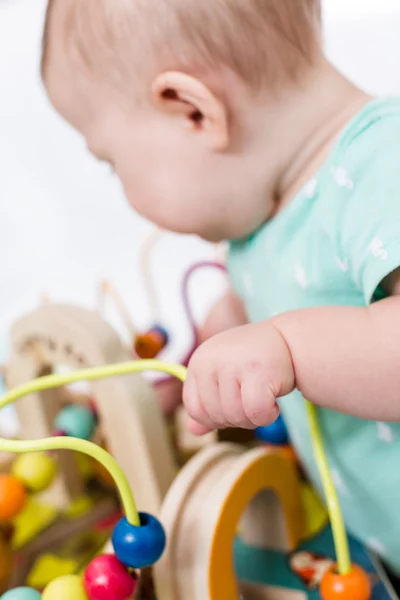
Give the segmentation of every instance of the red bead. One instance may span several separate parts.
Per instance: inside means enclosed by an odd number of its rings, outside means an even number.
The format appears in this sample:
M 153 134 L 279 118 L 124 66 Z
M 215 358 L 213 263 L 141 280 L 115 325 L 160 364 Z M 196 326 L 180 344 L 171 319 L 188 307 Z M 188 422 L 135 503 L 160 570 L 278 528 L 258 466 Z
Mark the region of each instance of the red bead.
M 94 559 L 88 566 L 85 571 L 84 578 L 84 586 L 89 600 L 129 600 L 136 594 L 138 583 L 138 577 L 134 572 L 130 572 L 118 559 L 115 555 L 109 554 L 104 554 Z

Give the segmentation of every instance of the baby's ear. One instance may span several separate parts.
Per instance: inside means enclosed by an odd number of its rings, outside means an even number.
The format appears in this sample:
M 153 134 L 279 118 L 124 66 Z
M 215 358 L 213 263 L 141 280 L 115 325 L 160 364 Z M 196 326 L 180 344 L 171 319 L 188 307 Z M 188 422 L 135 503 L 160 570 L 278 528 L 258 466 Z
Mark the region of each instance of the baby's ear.
M 195 133 L 202 136 L 208 146 L 216 151 L 224 151 L 228 145 L 229 138 L 227 110 L 223 103 L 202 82 L 195 78 L 180 72 L 166 72 L 156 77 L 152 86 L 152 92 L 153 100 L 161 111 L 182 120 L 182 126 L 188 127 Z

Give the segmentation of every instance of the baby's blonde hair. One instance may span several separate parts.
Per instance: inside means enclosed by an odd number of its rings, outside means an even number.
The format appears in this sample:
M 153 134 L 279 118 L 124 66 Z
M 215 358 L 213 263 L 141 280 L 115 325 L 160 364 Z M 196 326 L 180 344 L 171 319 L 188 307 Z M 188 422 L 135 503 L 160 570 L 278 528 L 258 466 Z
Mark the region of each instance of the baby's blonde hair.
M 50 50 L 49 33 L 55 6 L 58 2 L 69 3 L 67 23 L 64 28 L 64 43 L 92 72 L 97 71 L 125 84 L 131 73 L 143 75 L 151 63 L 153 70 L 166 69 L 179 69 L 201 73 L 217 65 L 229 68 L 254 87 L 260 87 L 266 82 L 270 83 L 283 75 L 295 78 L 302 66 L 310 62 L 319 39 L 320 0 L 57 0 L 49 0 L 45 31 L 42 69 L 45 77 Z

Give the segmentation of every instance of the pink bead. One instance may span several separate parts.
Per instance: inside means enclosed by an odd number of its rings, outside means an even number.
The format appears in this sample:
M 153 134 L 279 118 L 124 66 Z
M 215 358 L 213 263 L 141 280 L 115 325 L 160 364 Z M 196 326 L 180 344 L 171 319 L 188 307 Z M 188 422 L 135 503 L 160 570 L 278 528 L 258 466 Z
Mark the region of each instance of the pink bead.
M 89 404 L 89 408 L 97 420 L 99 416 L 99 413 L 96 402 L 94 399 L 90 399 Z
M 60 430 L 56 430 L 52 433 L 52 437 L 65 437 L 67 436 L 65 432 L 66 431 Z
M 84 578 L 84 584 L 86 592 L 90 600 L 130 600 L 137 591 L 138 581 L 137 575 L 126 568 L 118 559 L 115 555 L 109 554 L 105 554 L 94 559 L 88 566 L 85 571 Z
M 66 437 L 66 433 L 64 431 L 60 430 L 56 430 L 52 433 L 51 437 Z M 52 456 L 54 455 L 56 451 L 54 450 L 48 450 L 50 451 L 46 451 L 46 454 L 50 456 Z

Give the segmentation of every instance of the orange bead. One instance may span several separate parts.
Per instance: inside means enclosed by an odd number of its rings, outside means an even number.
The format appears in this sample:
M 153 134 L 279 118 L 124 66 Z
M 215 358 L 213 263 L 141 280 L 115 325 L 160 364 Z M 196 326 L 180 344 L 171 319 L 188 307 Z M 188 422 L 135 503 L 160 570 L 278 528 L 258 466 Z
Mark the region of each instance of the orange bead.
M 370 600 L 372 593 L 372 588 L 370 579 L 368 575 L 364 570 L 353 564 L 351 571 L 346 575 L 340 575 L 337 571 L 337 565 L 334 565 L 325 575 L 322 581 L 320 590 L 321 596 L 323 600 Z
M 283 446 L 279 448 L 280 453 L 296 464 L 298 463 L 298 458 L 293 447 L 288 445 L 289 446 Z
M 0 474 L 0 521 L 4 522 L 11 520 L 19 514 L 24 507 L 26 499 L 26 492 L 22 483 L 14 477 L 10 475 Z
M 155 330 L 151 330 L 146 333 L 142 335 L 137 335 L 135 342 L 135 350 L 138 355 L 141 359 L 153 359 L 162 351 L 165 346 L 165 339 L 163 335 L 159 331 Z

